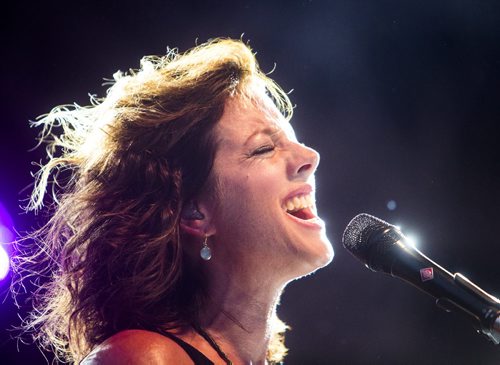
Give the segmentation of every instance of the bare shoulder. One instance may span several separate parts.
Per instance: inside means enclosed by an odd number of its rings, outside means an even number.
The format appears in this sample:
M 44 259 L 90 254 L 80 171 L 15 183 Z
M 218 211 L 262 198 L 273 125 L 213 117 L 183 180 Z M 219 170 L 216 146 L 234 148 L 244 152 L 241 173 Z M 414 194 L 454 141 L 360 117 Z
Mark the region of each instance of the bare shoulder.
M 141 365 L 169 365 L 173 364 L 186 365 L 191 365 L 194 363 L 181 347 L 171 339 L 154 332 L 143 330 L 125 330 L 114 335 L 95 348 L 80 364 L 83 365 L 116 365 L 120 364 Z

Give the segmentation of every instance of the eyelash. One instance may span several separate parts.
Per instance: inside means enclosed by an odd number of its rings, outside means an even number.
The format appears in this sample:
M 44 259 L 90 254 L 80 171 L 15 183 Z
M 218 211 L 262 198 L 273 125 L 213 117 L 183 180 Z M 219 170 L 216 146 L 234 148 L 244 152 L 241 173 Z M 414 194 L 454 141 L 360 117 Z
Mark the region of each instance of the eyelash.
M 258 148 L 251 153 L 251 156 L 261 155 L 264 154 L 274 151 L 275 147 L 274 145 L 266 145 Z

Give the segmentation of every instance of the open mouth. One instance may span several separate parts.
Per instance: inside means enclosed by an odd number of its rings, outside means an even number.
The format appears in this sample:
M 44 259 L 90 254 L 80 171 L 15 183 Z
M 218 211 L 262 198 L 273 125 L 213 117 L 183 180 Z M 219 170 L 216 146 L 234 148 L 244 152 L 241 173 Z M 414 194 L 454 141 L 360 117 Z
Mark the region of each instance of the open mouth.
M 313 209 L 314 205 L 314 201 L 313 197 L 309 194 L 301 194 L 293 197 L 287 200 L 283 205 L 283 209 L 289 214 L 299 219 L 304 220 L 309 220 L 317 217 L 315 216 Z
M 296 217 L 303 220 L 307 220 L 315 218 L 315 216 L 312 212 L 310 208 L 306 208 L 295 211 L 287 211 L 287 213 Z

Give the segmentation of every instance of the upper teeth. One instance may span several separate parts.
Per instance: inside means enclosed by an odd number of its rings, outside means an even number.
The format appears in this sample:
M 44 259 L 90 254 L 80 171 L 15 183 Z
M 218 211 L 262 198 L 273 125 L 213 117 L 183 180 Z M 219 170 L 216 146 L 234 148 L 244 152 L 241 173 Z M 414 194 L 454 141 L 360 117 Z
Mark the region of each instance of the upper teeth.
M 300 210 L 306 208 L 311 207 L 314 205 L 314 201 L 313 197 L 309 194 L 305 195 L 298 195 L 291 198 L 284 202 L 283 206 L 283 210 L 284 209 L 291 212 Z

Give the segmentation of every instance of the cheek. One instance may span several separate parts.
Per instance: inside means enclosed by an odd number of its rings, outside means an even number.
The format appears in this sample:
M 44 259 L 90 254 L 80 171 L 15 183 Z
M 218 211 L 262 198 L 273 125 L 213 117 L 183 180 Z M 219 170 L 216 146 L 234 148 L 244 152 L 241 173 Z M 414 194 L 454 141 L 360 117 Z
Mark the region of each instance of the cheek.
M 252 171 L 240 171 L 235 174 L 228 174 L 219 178 L 220 185 L 219 216 L 227 222 L 244 221 L 248 224 L 272 213 L 280 195 L 280 190 L 283 185 L 271 170 L 264 169 L 258 172 Z
M 242 172 L 233 178 L 227 179 L 225 183 L 227 192 L 230 192 L 230 195 L 240 201 L 244 199 L 250 202 L 265 197 L 279 197 L 279 190 L 283 188 L 283 182 L 282 178 L 272 166 L 255 171 L 246 171 Z
M 274 219 L 273 217 L 276 213 L 276 208 L 280 208 L 279 198 L 283 195 L 287 183 L 286 174 L 282 160 L 269 158 L 271 159 L 259 160 L 249 164 L 233 164 L 226 161 L 217 161 L 214 171 L 217 173 L 217 184 L 218 196 L 217 211 L 218 221 L 226 223 L 230 222 L 235 223 L 240 222 L 245 222 L 251 224 L 264 219 Z

